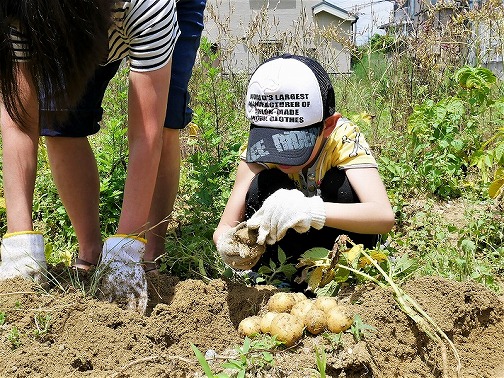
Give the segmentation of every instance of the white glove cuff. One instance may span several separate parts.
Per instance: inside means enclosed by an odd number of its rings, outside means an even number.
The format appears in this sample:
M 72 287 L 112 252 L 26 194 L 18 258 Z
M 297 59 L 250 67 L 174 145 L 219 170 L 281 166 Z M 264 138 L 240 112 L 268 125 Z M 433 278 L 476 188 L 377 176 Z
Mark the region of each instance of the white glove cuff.
M 326 215 L 324 203 L 320 196 L 309 197 L 310 205 L 310 211 L 312 219 L 311 224 L 312 227 L 318 230 L 324 227 L 326 219 Z
M 102 258 L 102 262 L 111 261 L 128 261 L 138 263 L 142 261 L 145 249 L 145 239 L 123 235 L 115 235 L 106 239 L 103 246 Z
M 23 258 L 29 257 L 31 259 L 37 262 L 45 262 L 44 241 L 43 236 L 40 232 L 30 231 L 25 232 L 18 232 L 5 234 L 2 240 L 1 250 L 2 262 L 12 261 L 15 262 Z

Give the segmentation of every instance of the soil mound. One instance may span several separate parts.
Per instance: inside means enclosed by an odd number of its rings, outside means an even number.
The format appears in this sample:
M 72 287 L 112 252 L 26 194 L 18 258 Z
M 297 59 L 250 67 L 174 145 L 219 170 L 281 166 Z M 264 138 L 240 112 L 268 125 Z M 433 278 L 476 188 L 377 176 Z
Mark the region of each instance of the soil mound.
M 112 304 L 98 301 L 74 289 L 75 285 L 62 284 L 47 291 L 40 291 L 24 280 L 13 280 L 0 283 L 0 314 L 7 315 L 0 329 L 0 377 L 204 377 L 202 370 L 190 347 L 191 342 L 204 353 L 210 349 L 223 358 L 209 362 L 216 373 L 234 349 L 244 343 L 237 333 L 238 323 L 245 317 L 257 314 L 269 297 L 277 291 L 274 287 L 264 286 L 251 287 L 222 280 L 213 280 L 207 283 L 197 280 L 181 281 L 174 277 L 162 275 L 151 277 L 149 282 L 151 302 L 146 316 L 123 310 Z M 249 372 L 246 377 L 312 377 L 316 370 L 315 347 L 325 346 L 327 358 L 326 375 L 332 377 L 443 377 L 443 370 L 455 377 L 455 358 L 448 348 L 446 352 L 448 367 L 443 368 L 443 347 L 425 335 L 410 318 L 400 310 L 391 291 L 367 284 L 339 299 L 350 304 L 365 324 L 375 327 L 356 343 L 351 333 L 344 333 L 341 345 L 334 345 L 321 335 L 304 337 L 299 344 L 289 349 L 273 351 L 275 364 L 272 368 Z M 418 302 L 455 344 L 462 362 L 460 377 L 504 377 L 504 305 L 495 294 L 474 283 L 458 283 L 435 277 L 425 277 L 411 281 L 404 286 L 405 291 Z

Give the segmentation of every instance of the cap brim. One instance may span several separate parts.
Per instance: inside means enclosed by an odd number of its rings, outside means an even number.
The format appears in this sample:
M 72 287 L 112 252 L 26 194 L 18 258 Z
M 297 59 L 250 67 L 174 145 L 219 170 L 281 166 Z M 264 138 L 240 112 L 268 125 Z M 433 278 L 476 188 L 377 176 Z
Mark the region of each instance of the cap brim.
M 302 165 L 306 163 L 311 155 L 322 126 L 322 122 L 303 128 L 293 129 L 289 130 L 281 128 L 274 128 L 259 126 L 251 124 L 246 158 L 246 162 L 267 163 L 272 163 L 281 165 L 296 166 Z

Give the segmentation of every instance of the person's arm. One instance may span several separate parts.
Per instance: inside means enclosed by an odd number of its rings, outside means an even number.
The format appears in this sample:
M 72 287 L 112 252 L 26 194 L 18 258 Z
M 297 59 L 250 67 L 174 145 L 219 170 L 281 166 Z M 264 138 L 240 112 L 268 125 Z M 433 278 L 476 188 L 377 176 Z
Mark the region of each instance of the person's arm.
M 257 164 L 241 161 L 238 167 L 235 182 L 231 193 L 219 223 L 213 235 L 214 244 L 216 243 L 220 235 L 227 230 L 238 225 L 245 218 L 245 199 L 252 180 L 256 174 L 265 169 L 265 168 Z
M 333 203 L 325 202 L 326 218 L 326 226 L 363 234 L 383 234 L 389 232 L 393 226 L 394 222 L 394 214 L 391 206 L 383 183 L 376 168 L 357 168 L 345 170 L 348 178 L 361 203 Z
M 148 72 L 130 72 L 129 95 L 129 114 L 128 125 L 129 159 L 122 209 L 117 234 L 137 234 L 145 230 L 154 191 L 160 160 L 162 148 L 162 137 L 170 80 L 171 62 L 157 70 Z

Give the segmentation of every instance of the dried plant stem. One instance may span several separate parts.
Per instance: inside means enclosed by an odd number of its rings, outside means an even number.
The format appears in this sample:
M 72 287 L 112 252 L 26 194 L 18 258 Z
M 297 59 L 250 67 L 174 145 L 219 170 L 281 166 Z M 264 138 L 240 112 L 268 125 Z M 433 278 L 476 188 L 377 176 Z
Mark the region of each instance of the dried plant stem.
M 30 291 L 21 291 L 19 292 L 14 292 L 4 293 L 0 293 L 0 297 L 4 296 L 17 295 L 33 294 L 37 294 L 36 292 Z
M 150 356 L 142 358 L 132 361 L 131 362 L 124 366 L 116 372 L 108 377 L 109 378 L 115 378 L 119 377 L 128 369 L 135 365 L 147 362 L 157 361 L 161 359 L 174 359 L 182 361 L 193 365 L 194 361 L 178 356 L 155 355 L 154 356 Z

